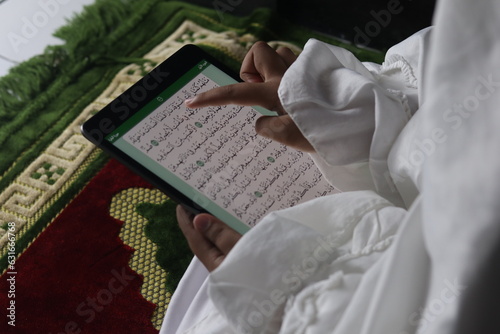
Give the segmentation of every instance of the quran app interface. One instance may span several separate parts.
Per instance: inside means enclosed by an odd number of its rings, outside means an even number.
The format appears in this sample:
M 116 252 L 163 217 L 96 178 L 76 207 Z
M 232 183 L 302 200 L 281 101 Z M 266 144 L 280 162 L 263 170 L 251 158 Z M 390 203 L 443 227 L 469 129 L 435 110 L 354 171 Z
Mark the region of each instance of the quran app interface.
M 233 79 L 204 60 L 180 79 L 178 84 L 168 89 L 149 105 L 138 112 L 139 117 L 132 117 L 107 138 L 113 138 L 113 144 L 200 205 L 229 224 L 242 222 L 249 227 L 254 226 L 266 213 L 294 205 L 312 198 L 335 192 L 333 188 L 326 182 L 310 157 L 306 154 L 257 135 L 254 128 L 255 120 L 263 114 L 273 115 L 264 109 L 232 105 L 194 109 L 187 108 L 183 101 L 200 93 L 222 85 L 236 83 Z

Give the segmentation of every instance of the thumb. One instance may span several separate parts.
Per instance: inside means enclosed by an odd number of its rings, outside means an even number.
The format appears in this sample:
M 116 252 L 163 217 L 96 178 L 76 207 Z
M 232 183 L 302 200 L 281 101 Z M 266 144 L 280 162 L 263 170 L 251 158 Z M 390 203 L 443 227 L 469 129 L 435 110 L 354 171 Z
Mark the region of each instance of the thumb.
M 219 219 L 209 214 L 199 214 L 194 217 L 193 222 L 194 228 L 198 231 L 211 243 L 224 255 L 228 254 L 236 243 L 241 237 L 241 235 Z
M 211 271 L 218 267 L 232 248 L 242 236 L 227 225 L 215 217 L 205 213 L 194 216 L 187 211 L 180 205 L 177 205 L 177 216 L 178 224 L 185 237 L 190 247 L 193 252 L 209 271 Z

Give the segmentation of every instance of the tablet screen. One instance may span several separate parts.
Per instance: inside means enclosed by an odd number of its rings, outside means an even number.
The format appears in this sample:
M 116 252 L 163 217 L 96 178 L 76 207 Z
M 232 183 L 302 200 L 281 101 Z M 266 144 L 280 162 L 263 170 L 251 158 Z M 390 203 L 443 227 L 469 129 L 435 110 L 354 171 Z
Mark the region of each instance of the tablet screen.
M 267 213 L 280 209 L 290 207 L 313 198 L 335 192 L 334 188 L 325 181 L 309 155 L 257 135 L 254 128 L 255 120 L 262 115 L 275 115 L 275 113 L 259 107 L 248 107 L 232 105 L 194 109 L 187 108 L 184 103 L 186 99 L 218 86 L 235 83 L 235 80 L 204 59 L 106 137 L 107 141 L 135 160 L 199 205 L 243 234 Z

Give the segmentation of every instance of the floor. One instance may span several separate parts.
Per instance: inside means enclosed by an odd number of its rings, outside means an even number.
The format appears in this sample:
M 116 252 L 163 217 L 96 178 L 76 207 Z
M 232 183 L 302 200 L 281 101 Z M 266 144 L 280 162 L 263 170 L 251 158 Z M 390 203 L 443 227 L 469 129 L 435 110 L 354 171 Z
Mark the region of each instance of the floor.
M 47 45 L 61 44 L 61 40 L 51 36 L 58 27 L 65 25 L 66 20 L 82 10 L 83 6 L 94 2 L 94 0 L 12 0 L 0 0 L 0 76 L 7 74 L 9 69 L 16 64 L 24 61 L 35 55 L 42 53 Z

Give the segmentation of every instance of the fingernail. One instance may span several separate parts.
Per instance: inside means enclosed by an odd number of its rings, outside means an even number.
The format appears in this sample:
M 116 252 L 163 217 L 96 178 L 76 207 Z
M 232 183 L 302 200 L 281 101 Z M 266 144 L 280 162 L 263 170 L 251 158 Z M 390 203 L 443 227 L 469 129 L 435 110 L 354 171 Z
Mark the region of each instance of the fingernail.
M 196 216 L 193 222 L 194 225 L 196 229 L 202 232 L 206 231 L 210 226 L 211 224 L 211 218 L 205 215 L 198 215 L 200 216 Z
M 188 99 L 185 100 L 185 104 L 188 105 L 192 104 L 196 99 L 196 97 Z

